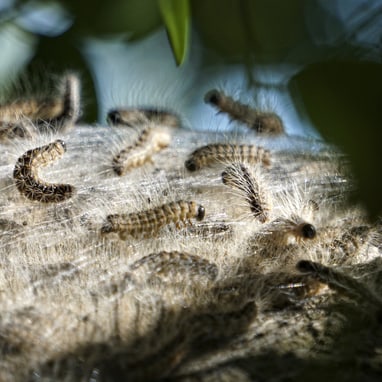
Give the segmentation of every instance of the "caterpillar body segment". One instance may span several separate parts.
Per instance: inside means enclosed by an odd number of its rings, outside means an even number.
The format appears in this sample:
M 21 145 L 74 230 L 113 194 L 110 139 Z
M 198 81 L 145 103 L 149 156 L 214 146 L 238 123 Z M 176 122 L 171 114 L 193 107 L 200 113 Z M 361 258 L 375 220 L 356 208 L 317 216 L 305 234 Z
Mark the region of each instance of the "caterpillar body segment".
M 271 135 L 279 135 L 284 133 L 284 128 L 283 123 L 280 117 L 274 113 L 270 112 L 265 112 L 254 109 L 247 105 L 241 103 L 231 97 L 227 96 L 224 92 L 213 89 L 206 93 L 204 98 L 205 102 L 215 107 L 221 112 L 228 114 L 231 119 L 239 121 L 259 133 Z
M 0 119 L 3 121 L 11 121 L 15 122 L 23 118 L 31 120 L 31 121 L 52 119 L 59 114 L 63 112 L 63 104 L 61 99 L 57 98 L 50 98 L 39 100 L 40 99 L 32 99 L 34 98 L 25 100 L 15 101 L 9 104 L 0 105 Z
M 48 122 L 49 125 L 53 125 L 57 128 L 62 129 L 68 128 L 74 125 L 80 117 L 81 113 L 80 85 L 80 79 L 74 74 L 70 73 L 65 75 L 62 79 L 61 88 L 61 110 L 59 111 L 57 110 L 54 115 L 47 118 L 43 118 L 39 117 L 39 119 Z
M 132 127 L 147 123 L 152 122 L 158 125 L 177 128 L 180 127 L 181 123 L 179 116 L 169 111 L 152 108 L 128 108 L 126 109 L 114 109 L 109 111 L 107 115 L 107 122 L 111 125 L 122 125 Z
M 270 152 L 262 147 L 253 145 L 247 145 L 243 144 L 239 145 L 231 144 L 209 144 L 195 150 L 185 162 L 185 167 L 190 171 L 195 171 L 207 166 L 222 162 L 245 162 L 251 164 L 260 163 L 266 167 L 271 166 L 271 159 Z
M 143 165 L 148 162 L 152 162 L 152 155 L 168 146 L 171 141 L 171 137 L 168 132 L 151 125 L 147 125 L 141 130 L 137 139 L 133 144 L 120 151 L 112 160 L 112 168 L 117 175 L 122 176 L 132 169 Z
M 270 206 L 270 202 L 266 196 L 259 183 L 248 168 L 243 163 L 239 163 L 228 166 L 222 173 L 222 180 L 224 184 L 238 190 L 243 193 L 245 199 L 249 205 L 251 213 L 262 223 L 265 223 L 269 218 Z
M 81 112 L 80 89 L 80 80 L 75 74 L 67 74 L 61 79 L 60 94 L 40 99 L 36 97 L 28 99 L 16 101 L 4 105 L 0 105 L 0 139 L 11 139 L 16 137 L 23 138 L 28 138 L 39 131 L 49 131 L 53 128 L 57 130 L 66 128 L 73 125 L 78 119 Z
M 75 190 L 74 186 L 67 184 L 60 184 L 48 183 L 39 178 L 38 172 L 39 168 L 48 165 L 62 157 L 66 150 L 66 144 L 61 140 L 57 140 L 44 146 L 29 150 L 18 159 L 14 169 L 13 176 L 16 186 L 20 193 L 29 199 L 45 203 L 58 203 L 70 198 L 73 194 Z
M 204 276 L 211 280 L 215 280 L 218 274 L 218 269 L 215 264 L 198 256 L 176 251 L 169 252 L 163 251 L 162 252 L 150 254 L 138 260 L 131 265 L 130 269 L 133 271 L 143 267 L 148 270 L 152 274 L 170 274 L 181 272 L 190 276 Z
M 178 229 L 183 225 L 191 224 L 191 219 L 194 218 L 199 221 L 203 220 L 205 213 L 205 208 L 193 201 L 185 201 L 181 200 L 162 205 L 156 208 L 136 213 L 108 215 L 106 224 L 101 229 L 102 234 L 113 232 L 118 233 L 121 239 L 125 240 L 129 237 L 138 237 L 142 236 L 146 237 L 155 236 L 162 227 L 173 222 Z

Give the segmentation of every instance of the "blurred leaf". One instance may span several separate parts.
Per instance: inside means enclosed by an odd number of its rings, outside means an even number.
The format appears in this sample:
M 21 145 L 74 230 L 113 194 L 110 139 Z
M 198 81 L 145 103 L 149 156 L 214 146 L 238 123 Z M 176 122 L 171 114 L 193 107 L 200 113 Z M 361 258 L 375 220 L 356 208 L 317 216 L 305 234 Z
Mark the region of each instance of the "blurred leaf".
M 167 31 L 173 52 L 177 65 L 182 64 L 185 58 L 187 52 L 189 39 L 190 9 L 189 4 L 189 0 L 159 0 L 159 6 Z
M 342 149 L 349 155 L 354 173 L 358 182 L 359 189 L 358 198 L 367 206 L 371 218 L 376 218 L 382 211 L 382 183 L 381 174 L 382 152 L 381 146 L 382 138 L 382 64 L 370 62 L 340 62 L 332 61 L 308 66 L 303 71 L 296 75 L 291 83 L 292 91 L 297 90 L 312 121 L 326 139 L 334 143 Z
M 74 29 L 75 33 L 80 36 L 105 36 L 109 34 L 116 34 L 129 33 L 129 39 L 134 40 L 145 37 L 163 24 L 157 1 L 151 0 L 114 0 L 110 3 L 103 0 L 66 0 L 61 4 L 65 5 L 75 18 Z
M 304 0 L 207 0 L 192 0 L 191 5 L 196 29 L 205 45 L 230 61 L 241 62 L 252 54 L 257 62 L 278 62 L 282 60 L 304 60 L 311 51 L 307 51 L 309 39 L 305 23 L 304 11 L 306 3 Z M 300 47 L 304 45 L 304 51 Z M 314 47 L 310 46 L 312 52 Z

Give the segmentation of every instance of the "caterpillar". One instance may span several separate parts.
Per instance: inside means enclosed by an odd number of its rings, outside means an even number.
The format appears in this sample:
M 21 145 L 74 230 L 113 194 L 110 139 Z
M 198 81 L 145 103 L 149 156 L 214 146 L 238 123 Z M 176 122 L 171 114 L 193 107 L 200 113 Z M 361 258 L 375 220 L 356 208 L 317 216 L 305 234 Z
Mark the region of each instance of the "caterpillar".
M 176 251 L 168 252 L 162 251 L 162 252 L 150 254 L 138 260 L 131 265 L 130 269 L 134 271 L 141 267 L 148 268 L 150 273 L 156 274 L 180 272 L 193 276 L 205 276 L 211 280 L 215 280 L 218 274 L 218 268 L 215 264 L 198 256 Z
M 313 239 L 317 236 L 317 232 L 316 227 L 312 224 L 302 219 L 297 215 L 290 218 L 291 219 L 286 219 L 282 218 L 274 220 L 270 225 L 271 226 L 269 230 L 271 232 L 288 233 L 294 236 L 297 240 L 301 239 L 306 240 L 304 239 L 309 239 L 309 240 Z
M 47 121 L 50 126 L 62 129 L 68 128 L 74 125 L 80 117 L 81 113 L 80 86 L 80 81 L 77 75 L 71 73 L 64 76 L 61 82 L 61 90 L 62 94 L 60 98 L 61 108 L 60 112 L 48 117 L 43 118 L 39 114 L 39 120 Z
M 117 175 L 122 176 L 132 169 L 140 166 L 147 162 L 152 162 L 151 156 L 155 153 L 167 147 L 171 141 L 171 137 L 169 133 L 150 124 L 142 129 L 135 143 L 126 147 L 113 157 L 112 164 L 112 168 Z
M 237 189 L 244 193 L 245 198 L 249 205 L 250 210 L 257 220 L 264 224 L 268 220 L 269 216 L 270 204 L 259 184 L 248 168 L 242 163 L 234 164 L 226 168 L 222 173 L 222 180 L 224 184 Z
M 253 145 L 247 145 L 243 144 L 239 145 L 231 144 L 219 144 L 210 144 L 196 149 L 185 162 L 185 167 L 190 171 L 195 171 L 200 169 L 203 167 L 219 162 L 247 162 L 251 164 L 260 163 L 267 167 L 271 165 L 270 152 L 262 147 Z
M 108 215 L 105 223 L 101 229 L 102 234 L 113 232 L 119 233 L 119 237 L 125 241 L 129 236 L 138 237 L 142 235 L 147 237 L 156 235 L 160 228 L 173 222 L 179 230 L 181 221 L 185 226 L 187 222 L 191 224 L 190 218 L 195 218 L 199 221 L 203 220 L 205 213 L 205 208 L 193 201 L 188 201 L 181 200 L 162 205 L 156 208 L 136 213 Z
M 358 299 L 370 302 L 380 310 L 382 307 L 382 300 L 366 286 L 352 277 L 340 271 L 338 271 L 330 267 L 325 266 L 319 263 L 308 260 L 300 260 L 296 265 L 297 270 L 298 270 L 304 274 L 309 274 L 320 282 L 326 284 L 331 288 L 341 293 L 344 293 L 350 296 L 355 297 Z
M 181 123 L 179 116 L 169 111 L 152 108 L 133 108 L 129 109 L 114 109 L 109 111 L 107 115 L 107 122 L 112 125 L 123 125 L 132 127 L 150 122 L 160 125 L 177 128 L 180 127 Z
M 39 179 L 38 172 L 39 167 L 46 166 L 58 159 L 66 152 L 66 144 L 61 140 L 57 140 L 44 146 L 29 150 L 18 158 L 14 169 L 13 176 L 16 186 L 20 193 L 29 199 L 45 203 L 58 203 L 70 198 L 73 194 L 75 190 L 74 186 L 67 184 L 55 184 L 47 183 Z
M 279 135 L 284 133 L 284 128 L 283 123 L 280 117 L 274 113 L 270 112 L 264 112 L 254 109 L 247 105 L 241 103 L 228 96 L 224 92 L 214 89 L 206 93 L 204 99 L 205 102 L 214 106 L 221 112 L 228 114 L 233 119 L 245 124 L 245 125 L 259 133 L 271 135 Z
M 6 104 L 0 106 L 0 117 L 2 121 L 13 121 L 15 122 L 23 117 L 35 121 L 39 119 L 43 120 L 47 119 L 51 119 L 63 112 L 63 101 L 59 98 L 48 98 L 44 99 L 30 98 L 32 99 L 21 100 Z
M 25 138 L 29 138 L 38 130 L 42 131 L 44 130 L 48 131 L 52 129 L 63 129 L 72 126 L 78 119 L 81 113 L 80 90 L 80 79 L 74 74 L 65 74 L 61 80 L 60 91 L 60 95 L 41 99 L 33 98 L 16 101 L 8 104 L 0 105 L 0 140 L 12 139 L 16 137 Z

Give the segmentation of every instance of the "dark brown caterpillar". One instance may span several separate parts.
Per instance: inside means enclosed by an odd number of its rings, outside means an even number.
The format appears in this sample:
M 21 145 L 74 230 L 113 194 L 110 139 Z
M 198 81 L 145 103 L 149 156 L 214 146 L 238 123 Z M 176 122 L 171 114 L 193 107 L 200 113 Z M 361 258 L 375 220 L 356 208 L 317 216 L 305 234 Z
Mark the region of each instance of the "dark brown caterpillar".
M 222 180 L 224 184 L 237 189 L 243 193 L 246 201 L 248 202 L 250 209 L 255 218 L 264 224 L 269 218 L 270 204 L 259 184 L 248 168 L 242 163 L 237 164 L 234 164 L 226 168 L 222 174 Z
M 281 118 L 273 112 L 264 112 L 254 109 L 247 105 L 241 103 L 226 95 L 224 92 L 214 89 L 208 92 L 207 92 L 204 98 L 205 102 L 214 106 L 221 112 L 228 114 L 232 120 L 236 120 L 247 125 L 250 128 L 259 133 L 273 135 L 279 135 L 284 133 L 284 127 Z
M 169 133 L 161 129 L 157 129 L 155 126 L 149 125 L 143 128 L 140 133 L 136 142 L 122 150 L 113 158 L 112 163 L 113 170 L 120 176 L 124 175 L 127 172 L 132 169 L 140 166 L 147 162 L 152 162 L 152 155 L 157 152 L 167 147 L 171 141 L 171 137 Z
M 61 140 L 57 140 L 44 146 L 29 150 L 20 157 L 17 162 L 14 169 L 13 176 L 16 186 L 20 193 L 29 199 L 45 203 L 58 203 L 70 198 L 73 194 L 75 189 L 71 184 L 55 184 L 47 183 L 40 179 L 38 175 L 38 171 L 39 167 L 47 166 L 56 160 L 62 157 L 66 150 L 66 144 Z
M 270 152 L 261 147 L 251 145 L 217 144 L 210 144 L 195 150 L 185 162 L 185 167 L 190 171 L 195 171 L 215 163 L 222 162 L 246 162 L 252 164 L 261 163 L 265 166 L 270 166 L 271 162 L 270 157 Z
M 129 236 L 136 237 L 142 236 L 147 237 L 156 235 L 160 228 L 173 222 L 179 229 L 182 222 L 185 226 L 187 223 L 191 224 L 190 218 L 194 218 L 199 221 L 203 220 L 205 214 L 205 210 L 203 206 L 199 205 L 193 201 L 185 201 L 182 200 L 162 205 L 156 208 L 136 213 L 108 215 L 106 224 L 101 229 L 101 233 L 117 232 L 122 240 L 126 240 Z
M 366 286 L 352 277 L 346 274 L 329 267 L 323 265 L 319 263 L 308 260 L 300 260 L 296 266 L 297 270 L 303 273 L 309 274 L 320 282 L 339 292 L 358 299 L 372 304 L 380 309 L 382 308 L 382 300 Z
M 130 269 L 135 270 L 143 266 L 148 269 L 150 274 L 164 274 L 180 272 L 192 276 L 205 276 L 211 280 L 215 280 L 218 274 L 218 269 L 216 265 L 198 256 L 176 251 L 168 252 L 162 251 L 162 252 L 150 254 L 138 260 L 131 265 Z
M 112 125 L 123 125 L 132 127 L 150 122 L 160 125 L 177 128 L 180 127 L 181 123 L 179 116 L 171 112 L 165 110 L 161 110 L 152 108 L 133 108 L 129 109 L 116 109 L 110 110 L 107 116 L 107 122 Z

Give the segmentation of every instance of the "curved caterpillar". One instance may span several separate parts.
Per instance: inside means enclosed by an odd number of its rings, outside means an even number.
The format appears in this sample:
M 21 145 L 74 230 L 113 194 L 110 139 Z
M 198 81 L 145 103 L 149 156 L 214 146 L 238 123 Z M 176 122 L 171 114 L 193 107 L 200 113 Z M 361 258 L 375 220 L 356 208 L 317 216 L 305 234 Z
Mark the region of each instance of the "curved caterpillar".
M 135 270 L 143 266 L 149 269 L 150 273 L 160 274 L 165 273 L 183 272 L 188 275 L 195 276 L 205 276 L 211 280 L 215 280 L 218 274 L 218 270 L 217 266 L 209 261 L 198 256 L 176 251 L 169 252 L 163 251 L 162 252 L 150 254 L 138 260 L 131 265 L 130 269 Z
M 65 74 L 61 80 L 60 95 L 42 99 L 34 98 L 16 101 L 8 104 L 0 105 L 0 139 L 3 140 L 18 137 L 22 138 L 31 137 L 36 130 L 48 130 L 52 128 L 57 129 L 66 128 L 72 126 L 78 119 L 81 113 L 80 90 L 80 79 L 74 74 Z
M 268 220 L 270 207 L 269 202 L 262 191 L 258 182 L 252 175 L 249 170 L 244 164 L 238 163 L 239 164 L 234 164 L 226 168 L 222 174 L 222 179 L 223 183 L 234 188 L 235 188 L 244 193 L 244 196 L 249 205 L 252 214 L 262 223 L 264 223 Z
M 107 115 L 107 122 L 112 125 L 123 125 L 132 127 L 150 122 L 160 125 L 177 128 L 180 127 L 181 123 L 180 118 L 175 114 L 168 111 L 152 108 L 132 108 L 130 109 L 114 109 L 109 111 Z
M 284 133 L 284 127 L 281 118 L 274 113 L 270 112 L 264 112 L 256 110 L 247 105 L 241 103 L 226 95 L 224 92 L 213 89 L 206 93 L 204 99 L 205 102 L 214 106 L 221 112 L 228 114 L 232 120 L 236 120 L 247 125 L 250 128 L 259 133 L 274 135 L 279 135 Z
M 251 164 L 260 163 L 260 162 L 265 166 L 270 166 L 271 162 L 270 157 L 270 152 L 262 147 L 258 146 L 241 144 L 242 145 L 228 144 L 209 144 L 195 150 L 185 162 L 185 167 L 190 171 L 195 171 L 200 169 L 203 167 L 219 162 L 247 162 Z
M 205 213 L 205 208 L 193 201 L 185 201 L 182 200 L 162 205 L 156 208 L 136 213 L 107 215 L 107 221 L 100 230 L 102 234 L 113 232 L 119 233 L 119 237 L 125 241 L 129 236 L 136 237 L 143 236 L 147 237 L 156 235 L 160 228 L 173 222 L 179 230 L 181 221 L 185 225 L 192 222 L 189 219 L 194 218 L 199 221 L 203 220 Z
M 62 80 L 61 89 L 62 94 L 60 100 L 61 106 L 61 110 L 58 114 L 57 112 L 52 116 L 44 118 L 38 116 L 39 120 L 43 120 L 43 122 L 47 121 L 49 125 L 53 125 L 54 127 L 63 129 L 70 127 L 76 123 L 79 118 L 81 114 L 80 86 L 80 81 L 77 75 L 71 73 L 65 75 Z
M 38 172 L 39 167 L 46 166 L 52 162 L 62 157 L 66 150 L 66 144 L 61 140 L 57 140 L 44 146 L 29 150 L 20 157 L 18 159 L 14 169 L 13 176 L 16 186 L 20 193 L 29 199 L 45 203 L 54 203 L 61 202 L 71 197 L 75 190 L 74 186 L 67 184 L 57 184 L 47 183 L 39 179 Z
M 112 160 L 112 167 L 115 173 L 122 176 L 132 169 L 140 166 L 147 162 L 152 162 L 151 156 L 155 153 L 167 147 L 171 141 L 171 137 L 169 133 L 160 129 L 158 129 L 154 126 L 148 125 L 143 128 L 138 137 L 135 143 L 120 151 Z

